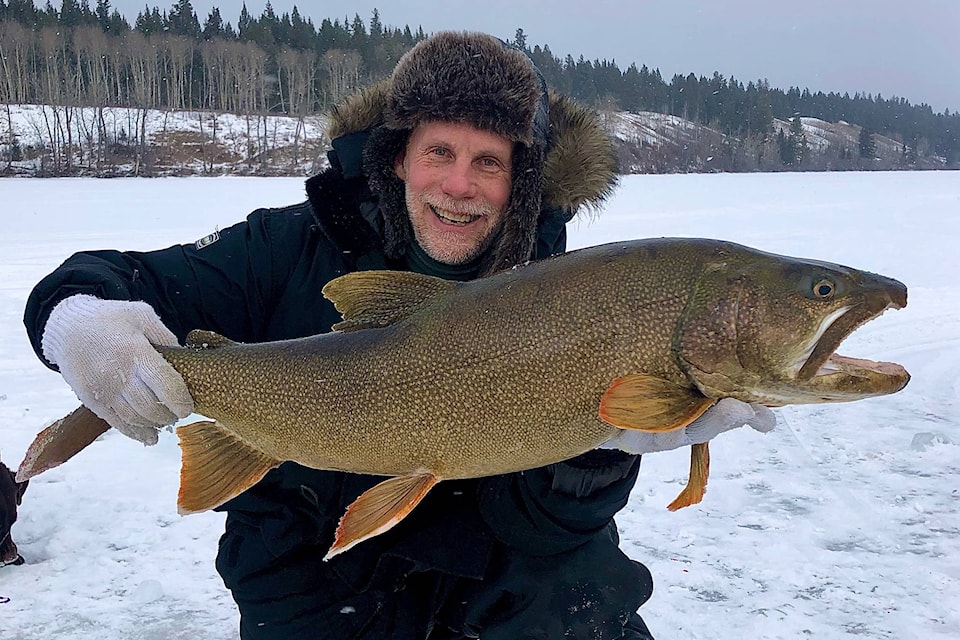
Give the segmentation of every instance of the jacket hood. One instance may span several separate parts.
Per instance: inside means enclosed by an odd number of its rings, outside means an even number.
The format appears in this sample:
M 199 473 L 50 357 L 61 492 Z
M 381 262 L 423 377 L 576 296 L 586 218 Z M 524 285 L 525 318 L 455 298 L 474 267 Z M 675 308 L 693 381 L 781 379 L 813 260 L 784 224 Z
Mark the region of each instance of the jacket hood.
M 464 32 L 442 32 L 418 43 L 401 58 L 389 79 L 358 92 L 333 109 L 328 132 L 339 160 L 338 141 L 351 140 L 354 148 L 362 135 L 360 172 L 376 201 L 379 217 L 369 221 L 380 234 L 383 254 L 389 259 L 401 261 L 415 241 L 406 206 L 406 184 L 396 175 L 395 160 L 404 150 L 411 132 L 421 124 L 438 121 L 465 123 L 500 135 L 513 143 L 510 196 L 500 226 L 490 248 L 481 256 L 477 275 L 486 275 L 531 259 L 545 215 L 572 218 L 581 207 L 598 207 L 616 184 L 616 162 L 611 143 L 594 114 L 557 94 L 549 92 L 540 72 L 524 53 L 487 34 Z
M 542 190 L 542 204 L 545 209 L 563 209 L 575 215 L 582 209 L 597 211 L 617 186 L 617 163 L 613 145 L 594 112 L 551 89 L 548 93 L 549 105 L 549 123 Z M 382 81 L 364 89 L 345 100 L 330 112 L 327 133 L 331 140 L 344 136 L 374 129 L 383 125 L 389 81 Z M 387 160 L 392 168 L 393 156 Z

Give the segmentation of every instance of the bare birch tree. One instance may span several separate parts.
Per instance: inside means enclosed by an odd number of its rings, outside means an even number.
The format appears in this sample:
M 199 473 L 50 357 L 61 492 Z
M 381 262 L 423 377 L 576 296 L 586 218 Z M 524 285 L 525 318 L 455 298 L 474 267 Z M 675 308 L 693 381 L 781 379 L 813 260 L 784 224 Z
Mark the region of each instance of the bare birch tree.
M 362 58 L 360 53 L 355 50 L 330 49 L 323 55 L 323 62 L 328 73 L 327 96 L 329 104 L 339 102 L 343 97 L 359 88 L 362 65 Z

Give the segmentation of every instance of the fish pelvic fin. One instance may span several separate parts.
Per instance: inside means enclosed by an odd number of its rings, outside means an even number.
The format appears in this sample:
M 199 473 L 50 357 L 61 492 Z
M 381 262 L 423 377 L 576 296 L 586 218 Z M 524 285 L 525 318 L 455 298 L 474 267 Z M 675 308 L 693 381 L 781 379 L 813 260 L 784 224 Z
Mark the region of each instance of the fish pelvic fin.
M 268 471 L 279 465 L 279 461 L 251 446 L 224 427 L 213 421 L 201 421 L 178 427 L 176 431 L 182 452 L 182 461 L 178 502 L 178 512 L 182 515 L 200 512 L 215 508 L 242 493 L 261 480 Z
M 84 406 L 80 406 L 68 415 L 54 422 L 42 430 L 29 446 L 16 474 L 16 482 L 24 482 L 45 471 L 59 466 L 88 446 L 101 435 L 111 428 L 109 424 Z
M 709 473 L 710 459 L 708 442 L 691 445 L 691 459 L 688 483 L 674 501 L 669 504 L 667 508 L 671 511 L 676 511 L 680 509 L 700 502 L 705 494 Z
M 189 348 L 200 349 L 217 348 L 237 344 L 225 336 L 212 331 L 200 330 L 192 330 L 187 335 L 185 341 L 185 346 Z
M 352 272 L 331 280 L 322 289 L 323 295 L 334 303 L 335 307 L 343 315 L 343 321 L 335 324 L 332 329 L 339 331 L 350 331 L 388 326 L 406 318 L 434 297 L 451 291 L 458 286 L 456 282 L 416 273 L 380 270 Z
M 599 409 L 599 418 L 616 427 L 647 432 L 664 432 L 681 428 L 689 424 L 705 412 L 715 401 L 704 396 L 698 392 L 658 377 L 645 374 L 631 374 L 614 380 L 602 396 Z
M 323 560 L 328 560 L 361 542 L 389 530 L 409 514 L 439 480 L 433 473 L 420 473 L 412 475 L 391 478 L 379 483 L 366 491 L 348 506 L 338 525 L 334 542 Z

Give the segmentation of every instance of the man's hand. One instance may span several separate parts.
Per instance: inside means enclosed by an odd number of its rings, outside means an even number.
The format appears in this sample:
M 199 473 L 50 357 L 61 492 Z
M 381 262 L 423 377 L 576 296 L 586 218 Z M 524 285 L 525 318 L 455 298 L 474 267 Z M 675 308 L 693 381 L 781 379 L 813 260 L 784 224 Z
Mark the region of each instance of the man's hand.
M 74 295 L 63 300 L 55 306 L 45 326 L 42 338 L 43 355 L 52 363 L 58 366 L 63 377 L 86 407 L 124 434 L 149 446 L 158 441 L 158 429 L 192 413 L 195 406 L 182 377 L 151 345 L 175 346 L 176 338 L 147 303 L 139 302 L 104 300 L 88 295 Z
M 683 428 L 668 432 L 652 433 L 633 430 L 621 430 L 599 448 L 617 449 L 634 454 L 651 453 L 679 448 L 709 441 L 719 434 L 732 429 L 748 425 L 761 433 L 771 432 L 777 421 L 772 411 L 765 406 L 750 404 L 730 398 L 724 398 L 711 407 L 699 418 Z

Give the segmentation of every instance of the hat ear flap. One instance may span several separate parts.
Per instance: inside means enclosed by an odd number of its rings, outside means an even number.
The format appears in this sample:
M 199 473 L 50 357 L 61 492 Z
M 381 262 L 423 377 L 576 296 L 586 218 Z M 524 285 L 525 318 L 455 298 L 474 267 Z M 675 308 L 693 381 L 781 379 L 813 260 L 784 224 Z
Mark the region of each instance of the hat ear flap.
M 382 231 L 385 255 L 389 258 L 396 259 L 403 255 L 413 236 L 406 210 L 406 197 L 405 184 L 397 172 L 397 160 L 405 151 L 409 131 L 393 129 L 381 125 L 372 130 L 363 151 L 364 170 L 367 175 L 371 192 L 378 196 L 383 223 Z
M 528 146 L 521 144 L 514 144 L 511 194 L 509 204 L 504 214 L 501 229 L 492 251 L 483 262 L 480 275 L 489 275 L 498 271 L 511 268 L 530 259 L 532 250 L 536 243 L 537 224 L 540 210 L 543 185 L 544 149 L 539 145 Z

